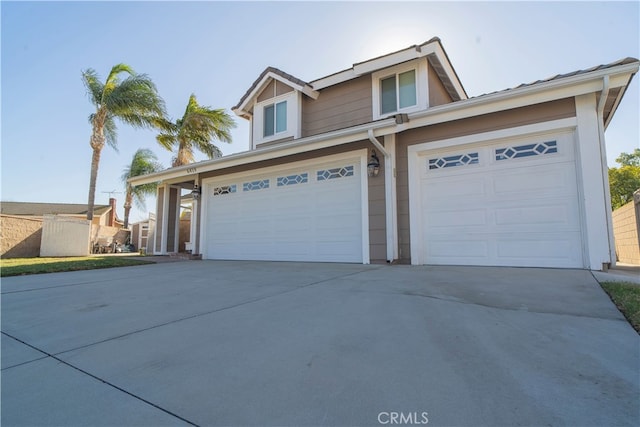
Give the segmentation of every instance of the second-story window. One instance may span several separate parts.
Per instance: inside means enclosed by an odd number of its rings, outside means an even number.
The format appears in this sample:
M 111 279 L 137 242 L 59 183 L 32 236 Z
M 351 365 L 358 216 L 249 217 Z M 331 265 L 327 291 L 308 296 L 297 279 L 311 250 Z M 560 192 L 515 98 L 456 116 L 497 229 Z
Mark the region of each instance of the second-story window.
M 264 114 L 263 137 L 267 137 L 272 136 L 278 133 L 285 132 L 287 129 L 287 101 L 284 101 L 264 106 Z
M 415 70 L 411 70 L 393 75 L 380 80 L 380 102 L 381 100 L 380 110 L 381 114 L 385 114 L 394 112 L 417 105 L 416 74 Z

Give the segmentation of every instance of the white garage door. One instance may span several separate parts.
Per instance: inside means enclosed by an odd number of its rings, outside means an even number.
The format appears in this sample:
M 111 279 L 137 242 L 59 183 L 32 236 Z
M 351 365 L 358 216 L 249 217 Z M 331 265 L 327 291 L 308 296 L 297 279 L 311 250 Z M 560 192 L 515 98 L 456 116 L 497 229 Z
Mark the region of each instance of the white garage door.
M 583 268 L 581 226 L 572 133 L 488 144 L 464 146 L 453 149 L 418 153 L 418 164 L 420 169 L 419 202 L 419 254 L 422 263 L 432 264 L 559 267 Z
M 205 182 L 204 186 L 203 255 L 209 259 L 340 262 L 363 262 L 361 163 L 360 158 L 342 160 L 301 166 L 278 170 L 268 169 L 261 173 Z

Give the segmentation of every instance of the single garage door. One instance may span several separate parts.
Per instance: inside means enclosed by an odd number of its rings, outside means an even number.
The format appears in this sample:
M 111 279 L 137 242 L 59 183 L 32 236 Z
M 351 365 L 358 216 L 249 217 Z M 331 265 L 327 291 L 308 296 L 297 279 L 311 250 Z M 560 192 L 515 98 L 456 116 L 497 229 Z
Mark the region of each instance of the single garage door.
M 575 163 L 573 133 L 464 146 L 451 149 L 418 153 L 418 164 L 420 169 L 419 200 L 419 239 L 421 263 L 436 264 L 583 268 L 581 225 Z
M 323 163 L 309 164 L 277 170 L 270 169 L 248 175 L 204 182 L 203 256 L 210 259 L 291 261 L 363 262 L 361 163 L 360 157 Z

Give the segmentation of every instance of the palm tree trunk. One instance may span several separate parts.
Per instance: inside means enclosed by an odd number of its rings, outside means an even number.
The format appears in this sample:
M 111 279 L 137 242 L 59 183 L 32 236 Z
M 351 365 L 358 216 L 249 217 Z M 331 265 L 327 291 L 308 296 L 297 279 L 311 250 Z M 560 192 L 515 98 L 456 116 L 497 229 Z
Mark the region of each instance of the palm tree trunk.
M 133 199 L 133 195 L 130 190 L 128 190 L 125 197 L 124 212 L 124 224 L 123 228 L 127 230 L 129 223 L 129 217 Z
M 89 189 L 88 203 L 87 214 L 87 219 L 91 221 L 93 220 L 93 214 L 95 202 L 95 195 L 97 179 L 98 170 L 101 153 L 101 148 L 94 148 L 92 156 Z

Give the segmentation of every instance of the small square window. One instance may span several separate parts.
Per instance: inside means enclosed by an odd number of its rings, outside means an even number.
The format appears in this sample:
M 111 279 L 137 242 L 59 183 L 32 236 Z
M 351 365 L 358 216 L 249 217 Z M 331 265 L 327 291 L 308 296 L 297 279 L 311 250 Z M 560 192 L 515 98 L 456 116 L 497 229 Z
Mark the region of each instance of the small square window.
M 416 70 L 410 70 L 380 80 L 380 95 L 381 103 L 380 110 L 382 114 L 392 113 L 402 109 L 417 105 L 416 74 Z
M 283 101 L 278 103 L 268 105 L 264 107 L 264 115 L 263 136 L 267 137 L 275 135 L 277 133 L 285 132 L 287 129 L 287 101 Z

